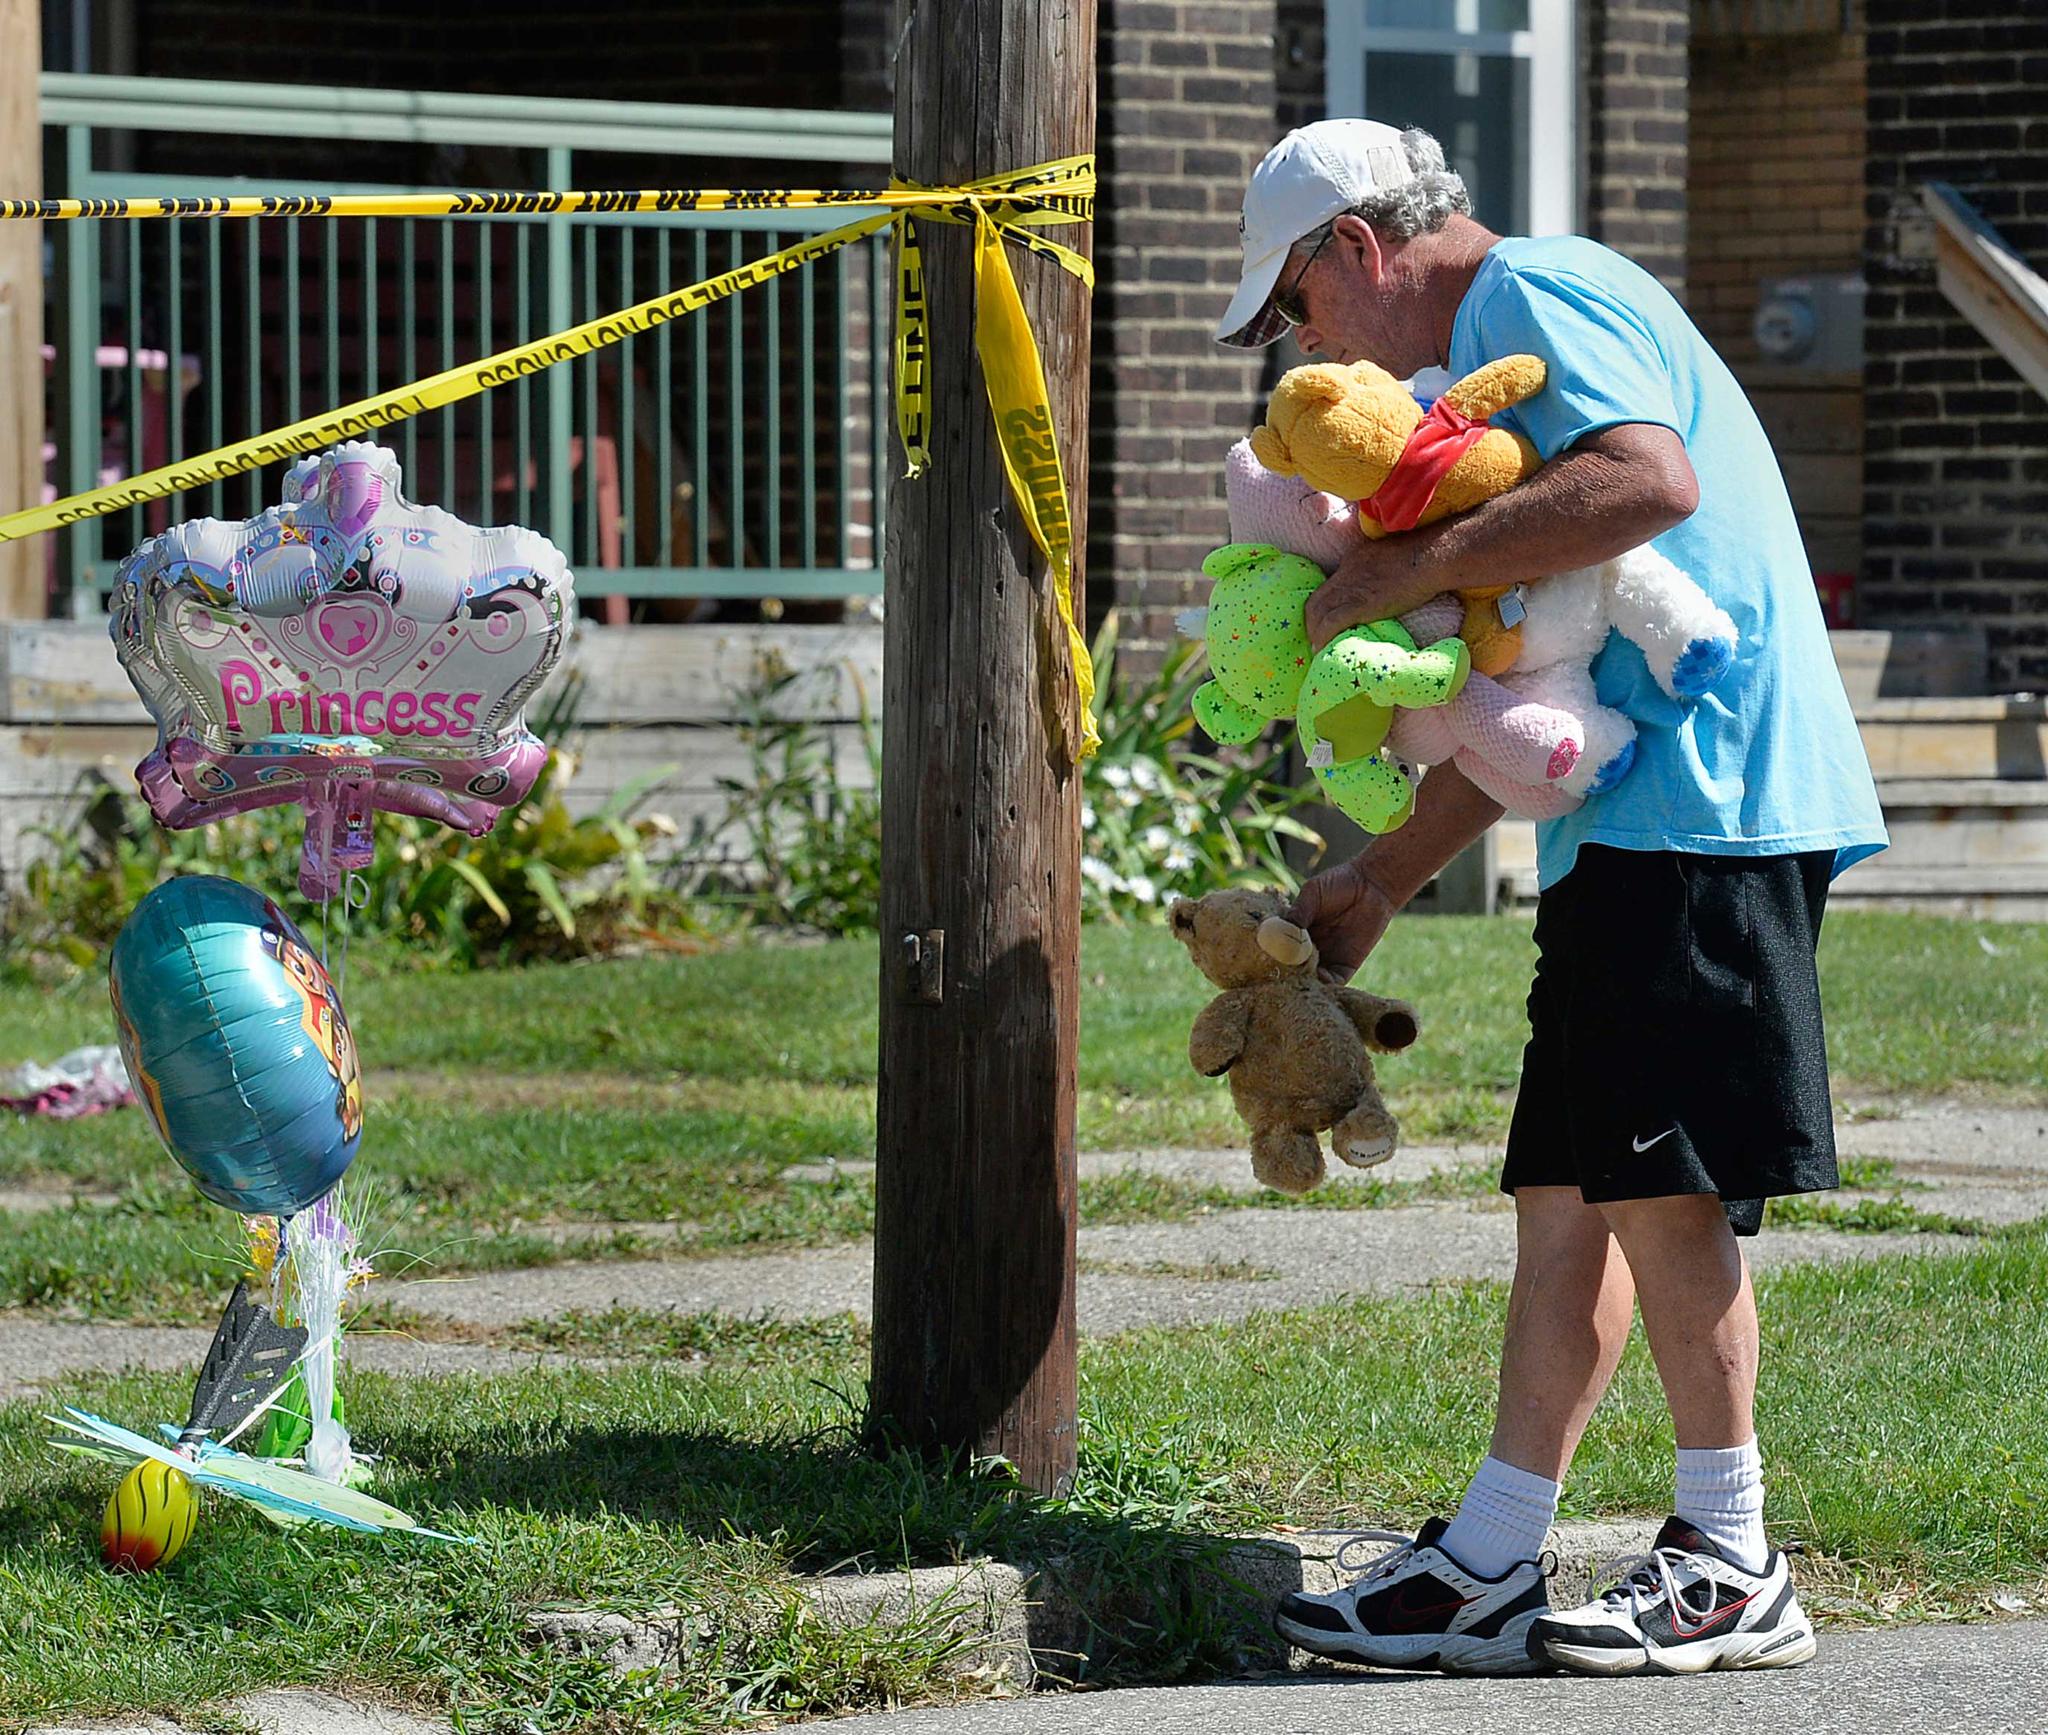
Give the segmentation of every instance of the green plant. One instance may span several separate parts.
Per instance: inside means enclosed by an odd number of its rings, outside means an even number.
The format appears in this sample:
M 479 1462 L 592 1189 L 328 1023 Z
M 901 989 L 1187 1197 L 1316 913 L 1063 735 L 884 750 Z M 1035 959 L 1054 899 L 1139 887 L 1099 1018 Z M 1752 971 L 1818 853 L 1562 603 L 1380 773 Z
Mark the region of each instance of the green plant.
M 1088 790 L 1083 803 L 1083 912 L 1113 920 L 1156 917 L 1175 894 L 1195 895 L 1229 885 L 1274 884 L 1291 891 L 1300 881 L 1284 850 L 1288 839 L 1322 850 L 1322 838 L 1294 815 L 1317 798 L 1313 785 L 1291 789 L 1285 782 L 1285 746 L 1269 741 L 1229 758 L 1198 753 L 1187 745 L 1194 728 L 1190 700 L 1206 674 L 1201 646 L 1185 641 L 1174 645 L 1147 680 L 1122 679 L 1117 663 L 1118 625 L 1114 612 L 1104 621 L 1093 650 L 1100 690 L 1100 752 L 1087 768 Z
M 385 870 L 371 879 L 367 909 L 373 924 L 444 950 L 465 963 L 515 962 L 607 952 L 632 935 L 649 933 L 655 905 L 667 916 L 679 914 L 675 901 L 657 886 L 647 857 L 654 840 L 674 833 L 673 821 L 641 810 L 668 772 L 650 773 L 619 789 L 596 814 L 573 816 L 560 792 L 576 771 L 575 755 L 553 748 L 528 798 L 483 838 L 471 838 L 408 821 Z
M 124 794 L 95 771 L 80 780 L 72 820 L 27 828 L 35 845 L 4 912 L 4 933 L 10 974 L 38 978 L 90 967 L 99 959 L 141 899 L 162 880 L 182 874 L 217 874 L 266 884 L 287 878 L 294 868 L 304 821 L 297 807 L 278 807 L 187 831 L 171 832 L 157 824 L 141 797 Z
M 1156 916 L 1173 895 L 1235 884 L 1299 884 L 1285 849 L 1290 840 L 1320 852 L 1323 840 L 1295 815 L 1316 793 L 1285 786 L 1285 748 L 1274 744 L 1225 759 L 1192 751 L 1190 697 L 1203 678 L 1195 645 L 1177 645 L 1147 678 L 1119 680 L 1116 620 L 1112 614 L 1095 640 L 1102 747 L 1083 769 L 1083 913 L 1116 921 Z M 883 859 L 880 802 L 881 738 L 862 696 L 859 728 L 868 768 L 864 782 L 842 781 L 830 733 L 787 702 L 800 672 L 769 666 L 742 696 L 741 736 L 750 754 L 747 776 L 722 780 L 726 803 L 717 818 L 698 822 L 685 853 L 699 863 L 692 891 L 719 899 L 753 922 L 811 928 L 833 935 L 870 934 L 877 923 Z
M 865 783 L 842 782 L 831 732 L 787 702 L 805 674 L 778 663 L 764 663 L 752 685 L 740 692 L 737 732 L 749 755 L 746 777 L 720 779 L 726 802 L 718 818 L 695 825 L 687 853 L 699 863 L 693 891 L 716 898 L 763 924 L 804 927 L 839 936 L 872 933 L 878 923 L 882 864 L 880 785 L 882 736 L 857 679 L 858 729 L 868 771 Z

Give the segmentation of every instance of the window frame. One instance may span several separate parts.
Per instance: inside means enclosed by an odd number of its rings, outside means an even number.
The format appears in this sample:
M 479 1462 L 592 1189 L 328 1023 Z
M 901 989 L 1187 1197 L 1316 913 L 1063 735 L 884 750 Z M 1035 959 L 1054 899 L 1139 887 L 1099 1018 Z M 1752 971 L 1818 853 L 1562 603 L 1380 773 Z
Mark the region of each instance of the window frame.
M 1572 233 L 1578 227 L 1580 181 L 1577 144 L 1575 0 L 1529 0 L 1529 29 L 1509 32 L 1432 28 L 1376 28 L 1368 32 L 1365 21 L 1368 0 L 1325 0 L 1325 104 L 1330 116 L 1368 114 L 1368 51 L 1440 54 L 1470 53 L 1529 62 L 1529 125 L 1521 142 L 1528 176 L 1528 233 L 1536 236 Z M 1476 20 L 1478 0 L 1457 0 L 1456 11 Z

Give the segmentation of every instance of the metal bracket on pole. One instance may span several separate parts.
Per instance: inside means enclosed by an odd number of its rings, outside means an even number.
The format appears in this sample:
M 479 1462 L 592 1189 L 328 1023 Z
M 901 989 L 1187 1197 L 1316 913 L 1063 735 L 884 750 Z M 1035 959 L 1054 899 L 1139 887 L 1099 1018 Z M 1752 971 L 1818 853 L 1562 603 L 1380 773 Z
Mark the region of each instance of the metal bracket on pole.
M 944 981 L 944 929 L 904 933 L 900 939 L 898 991 L 899 998 L 908 1003 L 937 1005 L 943 1003 Z

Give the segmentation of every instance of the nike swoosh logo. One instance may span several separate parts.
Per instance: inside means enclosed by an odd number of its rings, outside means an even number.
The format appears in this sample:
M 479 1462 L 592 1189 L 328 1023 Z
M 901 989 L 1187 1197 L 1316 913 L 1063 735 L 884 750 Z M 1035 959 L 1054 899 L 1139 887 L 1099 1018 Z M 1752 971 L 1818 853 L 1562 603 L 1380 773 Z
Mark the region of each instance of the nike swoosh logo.
M 1438 1619 L 1449 1620 L 1474 1599 L 1468 1598 L 1419 1605 L 1408 1601 L 1405 1587 L 1388 1601 L 1383 1616 L 1384 1630 L 1397 1633 L 1419 1631 L 1424 1622 Z
M 1725 1623 L 1753 1601 L 1755 1593 L 1719 1608 L 1699 1623 L 1688 1627 L 1683 1624 L 1674 1609 L 1671 1623 L 1675 1637 L 1686 1639 L 1696 1638 Z
M 1632 1143 L 1633 1150 L 1638 1153 L 1646 1150 L 1678 1130 L 1675 1125 L 1646 1140 L 1639 1138 L 1633 1138 Z

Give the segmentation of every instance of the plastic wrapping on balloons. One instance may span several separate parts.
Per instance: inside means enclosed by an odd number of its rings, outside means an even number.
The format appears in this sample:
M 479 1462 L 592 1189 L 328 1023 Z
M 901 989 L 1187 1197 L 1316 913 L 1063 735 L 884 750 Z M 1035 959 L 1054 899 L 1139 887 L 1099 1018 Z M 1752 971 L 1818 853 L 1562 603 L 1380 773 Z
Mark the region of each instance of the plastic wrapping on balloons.
M 405 812 L 481 836 L 531 789 L 547 753 L 526 726 L 523 709 L 562 657 L 574 619 L 573 580 L 562 553 L 542 535 L 522 528 L 477 529 L 441 509 L 407 501 L 396 456 L 369 442 L 351 442 L 291 466 L 279 506 L 241 523 L 206 518 L 183 523 L 141 545 L 121 566 L 109 627 L 121 662 L 159 725 L 159 744 L 137 769 L 137 782 L 157 819 L 178 830 L 267 806 L 299 802 L 308 812 L 299 883 L 309 898 L 332 898 L 347 873 L 370 864 L 373 811 Z

